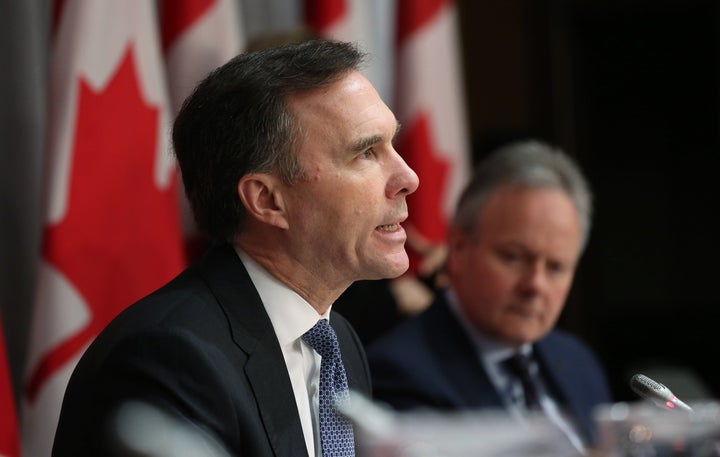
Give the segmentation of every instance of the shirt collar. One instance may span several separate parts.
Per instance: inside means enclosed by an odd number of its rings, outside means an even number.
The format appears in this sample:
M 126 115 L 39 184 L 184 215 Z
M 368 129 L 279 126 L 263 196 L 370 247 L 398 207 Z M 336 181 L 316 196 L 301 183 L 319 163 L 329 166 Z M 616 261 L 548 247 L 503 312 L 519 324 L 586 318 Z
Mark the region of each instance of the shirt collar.
M 471 340 L 479 357 L 488 365 L 493 365 L 497 364 L 518 352 L 528 355 L 532 354 L 532 345 L 528 343 L 524 344 L 518 351 L 512 346 L 499 340 L 492 338 L 478 329 L 473 325 L 460 305 L 457 297 L 452 288 L 448 288 L 445 292 L 449 307 Z
M 302 297 L 272 275 L 240 248 L 235 247 L 236 252 L 245 266 L 248 273 L 261 299 L 272 324 L 279 342 L 281 346 L 290 345 L 316 324 L 319 319 L 329 319 L 331 306 L 326 313 L 321 315 Z

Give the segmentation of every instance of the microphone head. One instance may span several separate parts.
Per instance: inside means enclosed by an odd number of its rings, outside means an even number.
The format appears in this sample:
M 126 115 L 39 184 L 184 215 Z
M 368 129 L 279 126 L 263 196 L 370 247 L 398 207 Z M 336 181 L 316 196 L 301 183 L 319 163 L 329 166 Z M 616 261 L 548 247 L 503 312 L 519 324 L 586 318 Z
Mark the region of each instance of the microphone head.
M 666 386 L 653 380 L 642 374 L 635 374 L 630 381 L 630 386 L 634 392 L 644 398 L 657 398 L 659 397 L 664 400 L 669 399 L 672 394 Z
M 677 398 L 668 387 L 651 379 L 644 375 L 640 374 L 635 374 L 630 381 L 630 386 L 635 393 L 644 398 L 650 400 L 657 405 L 668 410 L 680 409 L 686 411 L 692 411 L 692 408 Z

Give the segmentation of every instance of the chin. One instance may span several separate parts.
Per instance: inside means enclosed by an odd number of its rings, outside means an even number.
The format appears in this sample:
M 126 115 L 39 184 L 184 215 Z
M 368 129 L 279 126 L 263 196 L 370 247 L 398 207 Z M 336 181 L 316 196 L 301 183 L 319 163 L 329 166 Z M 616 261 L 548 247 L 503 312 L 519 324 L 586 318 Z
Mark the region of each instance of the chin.
M 515 346 L 520 346 L 529 343 L 531 344 L 538 340 L 542 336 L 537 331 L 533 330 L 520 328 L 519 323 L 511 328 L 498 329 L 497 334 L 499 338 Z
M 537 341 L 543 337 L 545 333 L 535 332 L 527 332 L 520 335 L 516 335 L 516 340 L 523 344 L 527 344 L 525 343 L 531 344 Z
M 399 277 L 407 271 L 409 267 L 409 261 L 406 254 L 403 259 L 391 258 L 387 259 L 381 264 L 376 266 L 374 273 L 370 279 L 391 279 Z
M 409 260 L 407 254 L 403 252 L 402 257 L 394 262 L 392 260 L 388 262 L 389 269 L 390 271 L 386 277 L 391 278 L 395 278 L 400 276 L 409 270 Z

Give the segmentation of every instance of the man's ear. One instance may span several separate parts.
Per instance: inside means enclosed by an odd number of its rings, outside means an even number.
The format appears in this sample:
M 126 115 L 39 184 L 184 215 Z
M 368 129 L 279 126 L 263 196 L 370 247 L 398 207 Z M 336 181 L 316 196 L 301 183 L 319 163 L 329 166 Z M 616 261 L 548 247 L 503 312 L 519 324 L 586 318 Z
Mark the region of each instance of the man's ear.
M 447 237 L 447 250 L 448 248 L 446 265 L 447 269 L 452 272 L 457 270 L 459 268 L 465 268 L 462 264 L 462 256 L 467 253 L 468 246 L 471 244 L 471 237 L 468 233 L 453 227 L 449 227 Z
M 285 229 L 289 228 L 281 192 L 279 190 L 280 183 L 278 178 L 265 173 L 254 173 L 243 176 L 239 181 L 237 187 L 238 195 L 245 207 L 250 217 L 270 225 Z

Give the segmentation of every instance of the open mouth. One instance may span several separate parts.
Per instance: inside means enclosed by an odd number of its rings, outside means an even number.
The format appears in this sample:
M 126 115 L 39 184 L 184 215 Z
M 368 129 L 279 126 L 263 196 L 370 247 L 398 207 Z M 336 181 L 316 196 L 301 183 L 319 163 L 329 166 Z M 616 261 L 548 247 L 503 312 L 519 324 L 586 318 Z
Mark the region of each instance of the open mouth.
M 387 224 L 385 225 L 381 225 L 376 228 L 377 230 L 391 232 L 398 230 L 399 224 Z

